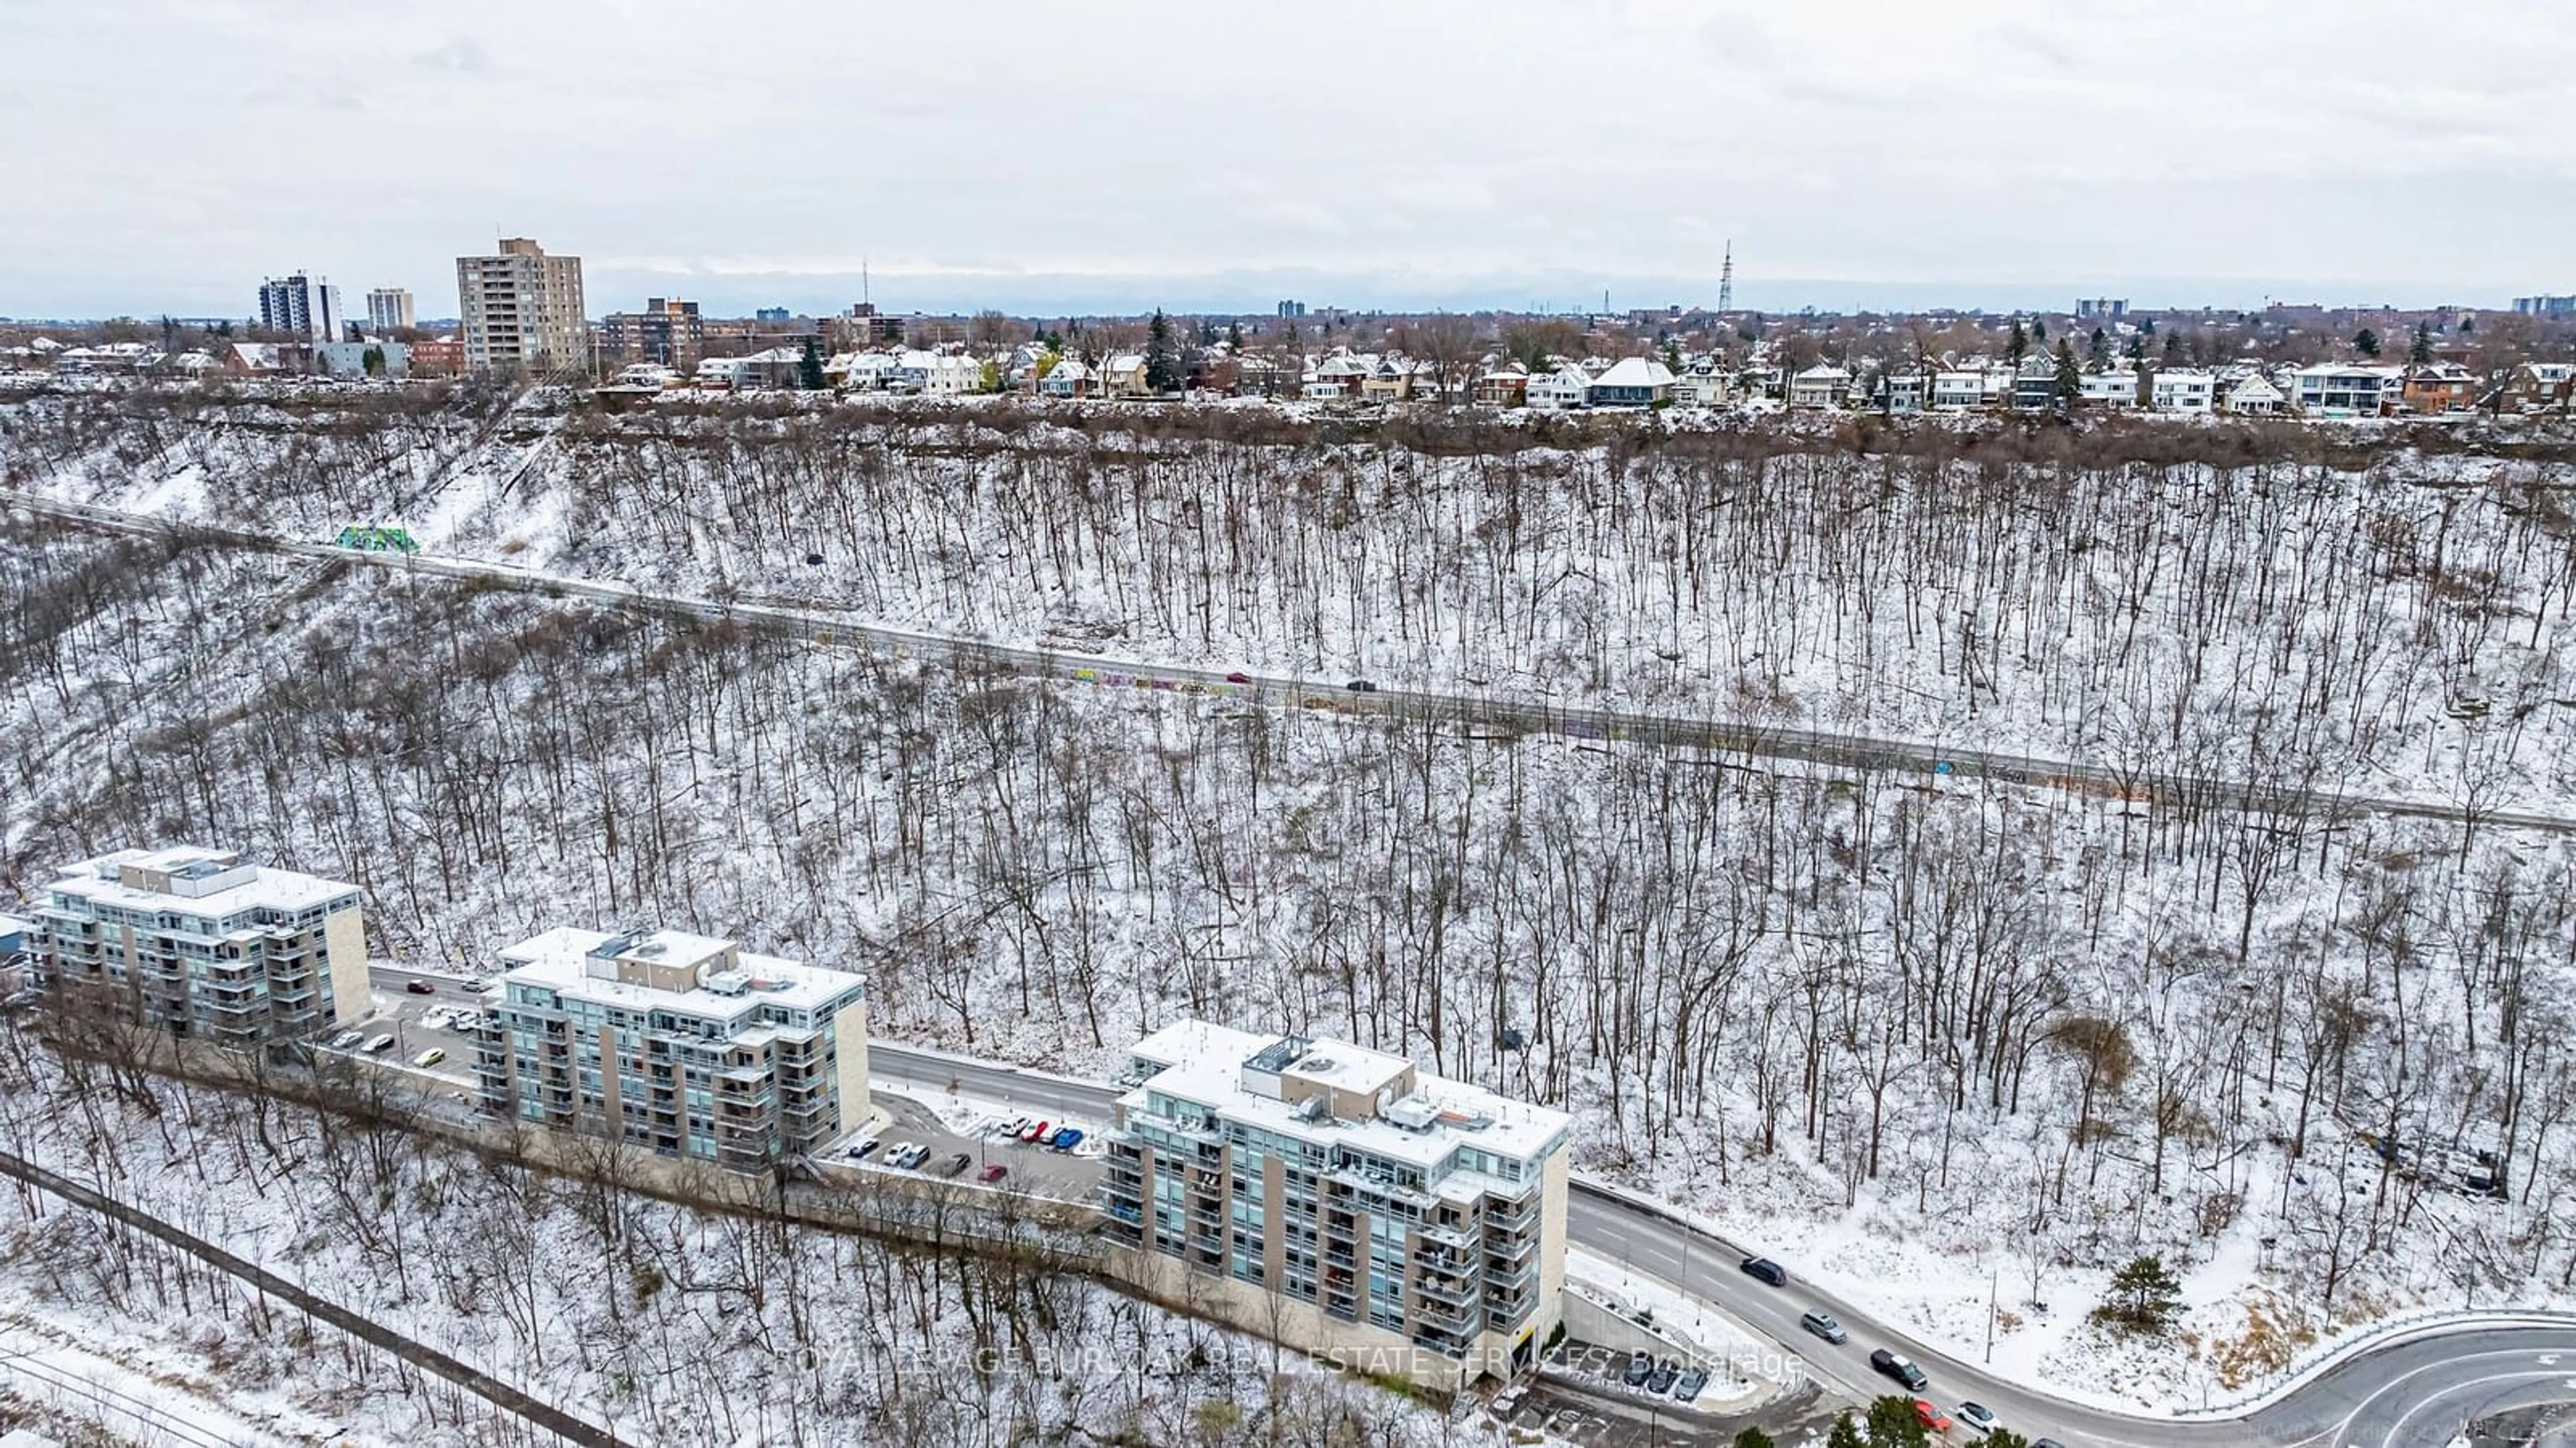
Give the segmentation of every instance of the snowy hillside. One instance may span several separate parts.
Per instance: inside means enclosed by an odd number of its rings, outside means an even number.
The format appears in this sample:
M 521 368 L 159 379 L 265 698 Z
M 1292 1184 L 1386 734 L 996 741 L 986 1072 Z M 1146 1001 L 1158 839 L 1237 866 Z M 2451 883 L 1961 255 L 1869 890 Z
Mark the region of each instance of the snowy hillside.
M 2146 1250 L 2184 1267 L 2198 1345 L 2123 1354 L 2118 1395 L 2169 1402 L 2258 1380 L 2295 1333 L 2413 1305 L 2555 1301 L 2576 1261 L 2566 1020 L 2576 913 L 2565 837 L 2192 803 L 2149 811 L 2078 796 L 1269 712 L 1210 698 L 959 677 L 864 655 L 190 543 L 151 548 L 18 523 L 0 557 L 0 872 L 20 890 L 78 851 L 165 837 L 211 841 L 366 883 L 380 952 L 464 966 L 526 929 L 652 917 L 871 972 L 884 1034 L 1097 1072 L 1134 1032 L 1182 1012 L 1349 1036 L 1578 1111 L 1583 1165 L 1666 1194 L 1973 1352 L 1991 1273 L 2011 1317 L 2002 1353 L 2055 1380 L 2105 1360 L 2080 1323 L 2110 1269 Z M 1978 463 L 1694 443 L 1462 456 L 1319 443 L 976 436 L 785 418 L 759 443 L 702 419 L 576 420 L 528 461 L 547 420 L 479 450 L 470 421 L 409 420 L 353 435 L 168 423 L 140 442 L 45 403 L 9 418 L 13 485 L 309 534 L 375 518 L 360 482 L 386 431 L 432 435 L 471 457 L 409 522 L 439 547 L 677 588 L 836 596 L 867 614 L 1019 636 L 1084 627 L 1100 649 L 1419 679 L 1514 678 L 1682 709 L 1746 709 L 2471 802 L 2568 810 L 2560 676 L 2570 566 L 2551 461 L 2389 456 L 2351 467 Z M 2426 1161 L 2450 1146 L 2503 1158 L 2507 1202 L 2384 1171 L 2360 1130 Z

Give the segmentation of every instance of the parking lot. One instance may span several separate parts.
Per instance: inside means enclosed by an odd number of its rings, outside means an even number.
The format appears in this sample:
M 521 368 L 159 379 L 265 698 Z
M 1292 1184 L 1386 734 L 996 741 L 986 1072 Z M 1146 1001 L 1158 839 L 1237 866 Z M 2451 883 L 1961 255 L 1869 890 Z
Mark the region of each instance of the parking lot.
M 1835 1414 L 1812 1382 L 1749 1411 L 1712 1410 L 1725 1387 L 1713 1382 L 1695 1403 L 1678 1401 L 1675 1383 L 1656 1393 L 1649 1384 L 1628 1385 L 1629 1353 L 1569 1340 L 1543 1357 L 1540 1375 L 1507 1391 L 1494 1405 L 1494 1416 L 1503 1423 L 1596 1448 L 1689 1448 L 1730 1444 L 1741 1429 L 1758 1425 L 1783 1444 L 1821 1437 Z
M 466 990 L 461 978 L 380 968 L 371 970 L 370 1013 L 353 1030 L 359 1034 L 356 1043 L 336 1049 L 329 1044 L 347 1033 L 338 1031 L 325 1038 L 323 1048 L 359 1053 L 366 1041 L 389 1034 L 393 1042 L 368 1058 L 384 1066 L 428 1079 L 451 1092 L 475 1089 L 473 1036 L 469 1030 L 434 1023 L 433 1019 L 480 1009 L 483 998 Z M 423 1051 L 442 1050 L 444 1058 L 425 1068 L 414 1064 Z M 415 979 L 430 986 L 428 993 L 415 993 L 406 988 Z
M 871 1103 L 889 1119 L 884 1128 L 854 1133 L 825 1152 L 827 1164 L 938 1177 L 943 1163 L 962 1153 L 969 1163 L 954 1174 L 957 1181 L 977 1184 L 990 1166 L 1004 1169 L 995 1186 L 1069 1202 L 1084 1201 L 1100 1183 L 1104 1165 L 1085 1124 L 1086 1139 L 1071 1152 L 1021 1142 L 1001 1130 L 1012 1118 L 1000 1111 L 943 1113 L 910 1096 L 881 1087 L 871 1092 Z M 908 1170 L 887 1165 L 886 1157 L 904 1142 L 915 1143 L 929 1152 L 921 1167 Z M 879 1145 L 864 1158 L 851 1155 L 862 1141 L 874 1139 Z

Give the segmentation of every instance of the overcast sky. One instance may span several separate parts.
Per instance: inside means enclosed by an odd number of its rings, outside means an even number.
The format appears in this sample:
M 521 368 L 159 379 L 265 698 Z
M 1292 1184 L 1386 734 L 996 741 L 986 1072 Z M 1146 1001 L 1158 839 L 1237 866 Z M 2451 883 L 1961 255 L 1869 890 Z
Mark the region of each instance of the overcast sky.
M 1299 5 L 747 0 L 0 0 L 0 315 L 248 314 L 261 275 L 307 267 L 344 287 L 410 286 L 425 317 L 454 314 L 453 257 L 510 233 L 583 257 L 593 315 L 673 294 L 728 312 L 768 303 L 834 310 L 856 299 L 863 258 L 886 310 L 1266 309 L 1279 296 L 1384 307 L 1713 303 L 1722 245 L 1734 240 L 1739 306 L 2066 305 L 2079 290 L 2168 305 L 2296 300 L 2484 303 L 2576 284 L 2576 7 L 2562 0 L 2282 0 L 1551 3 L 1533 0 L 1304 0 Z

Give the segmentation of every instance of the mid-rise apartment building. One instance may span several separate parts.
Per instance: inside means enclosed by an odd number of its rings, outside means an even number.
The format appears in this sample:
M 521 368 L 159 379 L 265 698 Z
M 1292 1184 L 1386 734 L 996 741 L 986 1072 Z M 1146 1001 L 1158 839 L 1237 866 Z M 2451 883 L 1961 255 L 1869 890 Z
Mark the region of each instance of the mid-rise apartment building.
M 378 334 L 400 329 L 411 329 L 417 325 L 413 295 L 404 288 L 376 288 L 369 292 L 367 298 L 369 327 Z
M 1532 1361 L 1560 1316 L 1567 1201 L 1569 1115 L 1421 1072 L 1410 1061 L 1343 1042 L 1246 1032 L 1190 1019 L 1163 1029 L 1132 1046 L 1126 1093 L 1106 1141 L 1109 1230 L 1144 1290 L 1209 1307 L 1238 1326 L 1352 1367 L 1451 1390 L 1487 1373 L 1507 1375 Z
M 495 255 L 459 257 L 457 263 L 460 316 L 469 371 L 543 373 L 588 366 L 591 359 L 590 336 L 584 305 L 580 258 L 549 255 L 531 238 L 504 238 Z
M 338 288 L 324 280 L 318 282 L 299 272 L 286 277 L 265 279 L 260 289 L 258 319 L 263 330 L 291 334 L 299 339 L 325 341 L 339 340 L 342 331 Z
M 174 847 L 152 851 L 126 850 L 75 864 L 47 888 L 32 931 L 38 986 L 51 993 L 110 1007 L 143 1024 L 233 1047 L 303 1036 L 356 1022 L 369 1012 L 360 891 L 355 885 L 242 863 L 237 851 Z
M 477 1066 L 484 1108 L 540 1125 L 610 1136 L 660 1153 L 754 1172 L 816 1151 L 868 1113 L 866 1005 L 862 975 L 742 952 L 732 941 L 665 930 L 608 933 L 560 927 L 502 951 L 501 1000 L 480 1035 Z
M 603 321 L 602 354 L 607 361 L 623 365 L 649 363 L 678 370 L 692 370 L 703 353 L 705 332 L 698 302 L 655 297 L 639 312 L 610 314 Z

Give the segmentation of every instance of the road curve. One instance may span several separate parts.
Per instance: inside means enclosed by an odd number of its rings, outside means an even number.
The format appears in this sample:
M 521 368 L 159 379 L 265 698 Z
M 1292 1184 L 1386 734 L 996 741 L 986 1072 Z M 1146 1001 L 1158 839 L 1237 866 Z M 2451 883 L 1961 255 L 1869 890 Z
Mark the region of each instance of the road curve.
M 2576 1319 L 2562 1326 L 2480 1328 L 2409 1338 L 2363 1351 L 2244 1417 L 2180 1418 L 2105 1410 L 2005 1381 L 1874 1319 L 1865 1311 L 1794 1276 L 1786 1289 L 1771 1289 L 1742 1274 L 1739 1263 L 1748 1250 L 1682 1224 L 1651 1207 L 1578 1179 L 1568 1208 L 1571 1243 L 1713 1304 L 1778 1345 L 1829 1392 L 1860 1402 L 1894 1386 L 1872 1375 L 1868 1352 L 1887 1345 L 1917 1360 L 1931 1377 L 1931 1395 L 1946 1405 L 1973 1399 L 1995 1409 L 2005 1423 L 2033 1437 L 2051 1436 L 2073 1448 L 2424 1448 L 2447 1442 L 2469 1420 L 2520 1401 L 2576 1397 Z M 1119 1087 L 875 1039 L 870 1045 L 872 1076 L 917 1090 L 961 1094 L 1105 1122 Z M 1851 1329 L 1848 1343 L 1830 1346 L 1799 1328 L 1800 1314 L 1821 1306 Z M 1795 1274 L 1795 1253 L 1768 1247 L 1765 1254 L 1788 1259 Z
M 1236 683 L 1227 671 L 1006 646 L 949 635 L 860 624 L 787 608 L 643 592 L 621 585 L 544 574 L 482 560 L 353 550 L 47 498 L 20 490 L 0 489 L 0 502 L 68 522 L 119 532 L 205 537 L 256 551 L 365 564 L 604 604 L 695 624 L 725 622 L 833 646 L 852 646 L 992 672 L 1066 679 L 1103 686 L 1249 697 L 1268 705 L 1413 719 L 1496 733 L 1530 734 L 1807 762 L 1860 771 L 1886 770 L 1953 778 L 1984 778 L 2148 806 L 2209 807 L 2306 814 L 2330 820 L 2380 814 L 2461 824 L 2472 812 L 2443 801 L 2274 788 L 2254 782 L 2175 773 L 2143 772 L 2021 753 L 1735 721 L 1580 708 L 1482 695 L 1389 689 L 1355 692 L 1336 682 L 1254 674 Z M 2576 816 L 2484 808 L 2473 811 L 2477 826 L 2576 834 Z

